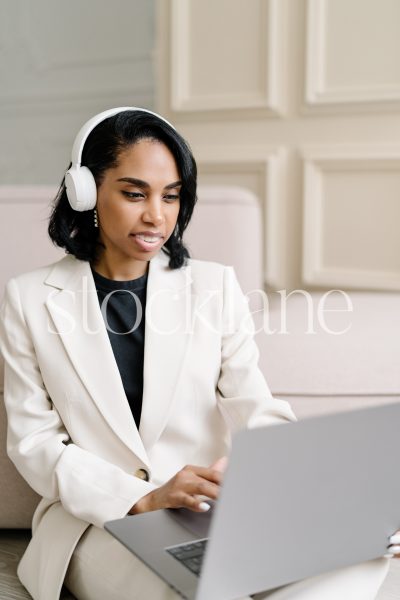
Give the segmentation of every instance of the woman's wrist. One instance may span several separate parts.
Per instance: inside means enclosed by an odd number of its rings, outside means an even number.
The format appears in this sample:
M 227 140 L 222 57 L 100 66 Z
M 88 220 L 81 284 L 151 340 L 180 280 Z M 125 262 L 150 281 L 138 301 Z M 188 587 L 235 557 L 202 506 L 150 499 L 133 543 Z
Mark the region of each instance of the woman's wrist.
M 150 493 L 144 496 L 137 501 L 132 507 L 129 511 L 128 514 L 138 514 L 151 511 L 151 493 L 152 495 L 151 491 Z

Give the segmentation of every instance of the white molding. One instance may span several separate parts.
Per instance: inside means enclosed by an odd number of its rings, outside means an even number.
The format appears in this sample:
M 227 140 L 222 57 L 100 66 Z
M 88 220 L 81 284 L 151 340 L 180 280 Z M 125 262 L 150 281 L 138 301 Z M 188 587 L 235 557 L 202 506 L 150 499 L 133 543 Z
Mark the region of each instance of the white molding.
M 189 76 L 190 66 L 188 60 L 188 38 L 190 34 L 189 20 L 190 2 L 178 0 L 170 0 L 170 62 L 169 66 L 171 77 L 170 102 L 170 110 L 179 113 L 197 113 L 206 112 L 207 116 L 220 116 L 222 111 L 235 114 L 263 109 L 267 113 L 274 115 L 283 113 L 282 98 L 282 71 L 283 53 L 282 46 L 284 38 L 283 31 L 283 0 L 261 0 L 259 24 L 262 34 L 263 52 L 260 58 L 259 79 L 259 92 L 241 92 L 225 94 L 210 93 L 199 96 L 191 94 L 189 87 Z
M 285 155 L 283 148 L 277 147 L 259 147 L 255 146 L 237 147 L 218 147 L 214 145 L 196 147 L 196 160 L 201 174 L 229 173 L 249 175 L 253 175 L 257 181 L 258 193 L 263 219 L 263 271 L 264 283 L 275 288 L 283 286 L 285 243 L 283 231 L 282 202 L 282 165 Z
M 19 111 L 23 110 L 34 113 L 60 112 L 64 107 L 81 109 L 79 108 L 92 107 L 94 103 L 114 104 L 122 99 L 126 99 L 131 100 L 132 96 L 136 97 L 140 94 L 140 98 L 153 99 L 153 89 L 146 84 L 135 87 L 137 88 L 121 87 L 113 87 L 113 89 L 95 90 L 69 94 L 65 93 L 36 93 L 23 96 L 16 94 L 0 94 L 0 106 L 2 111 L 6 110 L 16 115 L 20 115 Z
M 400 172 L 400 146 L 387 145 L 383 146 L 337 146 L 329 147 L 317 146 L 309 146 L 302 149 L 304 164 L 303 209 L 303 260 L 302 269 L 303 283 L 313 286 L 332 287 L 347 287 L 357 289 L 400 290 L 400 271 L 386 271 L 370 269 L 339 268 L 324 266 L 322 258 L 322 214 L 324 198 L 323 191 L 323 174 L 333 170 L 350 171 L 355 169 L 368 171 L 375 170 Z
M 305 101 L 305 112 L 311 107 L 315 109 L 324 108 L 333 108 L 354 110 L 360 107 L 380 109 L 385 108 L 389 105 L 398 106 L 400 102 L 400 84 L 386 85 L 354 86 L 338 86 L 332 89 L 326 86 L 324 66 L 326 32 L 325 23 L 326 0 L 307 0 L 306 11 L 306 55 L 305 60 L 306 64 Z

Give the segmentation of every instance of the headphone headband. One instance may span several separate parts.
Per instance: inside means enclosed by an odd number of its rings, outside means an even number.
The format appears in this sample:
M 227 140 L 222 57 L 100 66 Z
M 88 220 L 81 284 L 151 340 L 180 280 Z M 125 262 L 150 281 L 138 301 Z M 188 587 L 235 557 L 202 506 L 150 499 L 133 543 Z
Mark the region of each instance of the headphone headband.
M 84 211 L 93 209 L 96 205 L 97 191 L 95 180 L 90 170 L 86 167 L 81 165 L 83 147 L 90 132 L 102 121 L 121 112 L 131 110 L 144 112 L 155 116 L 162 120 L 174 129 L 173 125 L 156 113 L 139 107 L 120 107 L 101 112 L 90 119 L 82 126 L 77 135 L 73 144 L 71 156 L 71 160 L 72 164 L 65 174 L 65 182 L 67 198 L 72 208 L 77 211 Z
M 81 163 L 83 148 L 86 140 L 92 130 L 100 123 L 104 120 L 121 112 L 132 110 L 144 112 L 157 117 L 162 120 L 174 129 L 176 128 L 173 125 L 160 115 L 147 109 L 136 107 L 117 107 L 119 108 L 108 109 L 94 116 L 90 119 L 82 126 L 77 135 L 73 144 L 71 155 L 71 161 L 73 166 L 79 167 Z

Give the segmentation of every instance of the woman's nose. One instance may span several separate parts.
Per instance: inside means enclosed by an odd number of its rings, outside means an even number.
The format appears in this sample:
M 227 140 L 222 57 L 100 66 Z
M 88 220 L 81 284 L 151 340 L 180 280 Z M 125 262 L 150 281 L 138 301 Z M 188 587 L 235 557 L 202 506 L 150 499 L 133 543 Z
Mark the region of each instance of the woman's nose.
M 160 213 L 160 211 L 156 212 L 147 211 L 143 217 L 144 221 L 153 223 L 158 225 L 162 223 L 163 221 L 163 217 Z
M 164 217 L 162 211 L 162 204 L 158 202 L 154 202 L 147 206 L 144 215 L 144 220 L 158 224 L 162 223 Z

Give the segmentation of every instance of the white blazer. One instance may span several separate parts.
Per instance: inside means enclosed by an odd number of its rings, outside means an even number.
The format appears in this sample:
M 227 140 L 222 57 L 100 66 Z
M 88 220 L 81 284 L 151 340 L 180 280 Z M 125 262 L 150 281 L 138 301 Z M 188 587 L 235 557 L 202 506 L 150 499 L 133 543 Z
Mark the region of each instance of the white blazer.
M 187 266 L 176 270 L 168 268 L 168 256 L 161 250 L 149 263 L 145 317 L 144 382 L 142 412 L 139 431 L 136 426 L 126 396 L 105 325 L 89 263 L 67 255 L 59 261 L 11 279 L 6 286 L 0 317 L 0 345 L 5 361 L 4 397 L 8 418 L 7 453 L 22 476 L 42 498 L 33 515 L 31 540 L 18 566 L 18 576 L 35 600 L 55 600 L 59 597 L 69 560 L 80 537 L 90 524 L 102 528 L 105 521 L 123 517 L 140 497 L 164 483 L 186 464 L 207 465 L 229 452 L 231 435 L 238 428 L 272 424 L 297 419 L 287 402 L 273 398 L 258 365 L 259 351 L 253 338 L 254 326 L 246 299 L 238 283 L 233 267 L 214 262 L 190 259 Z M 141 468 L 149 472 L 149 482 L 140 478 Z

